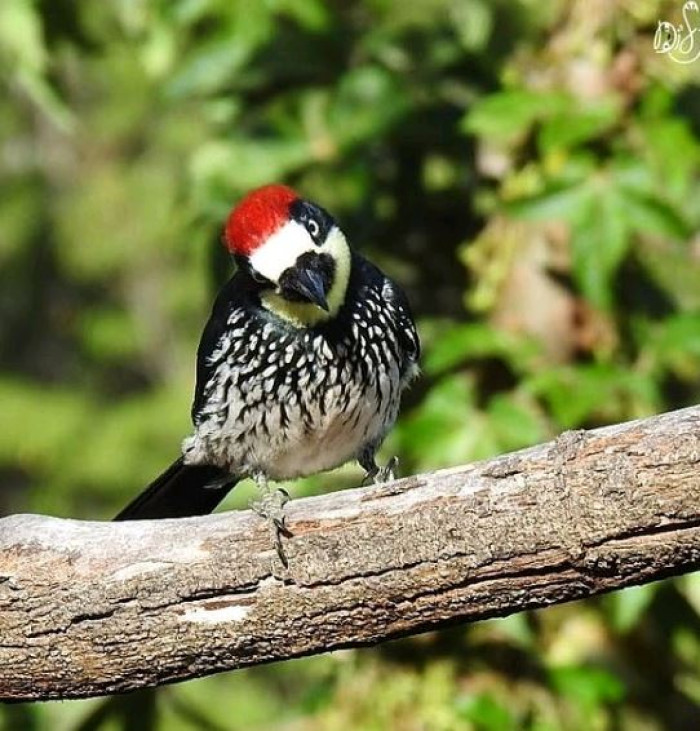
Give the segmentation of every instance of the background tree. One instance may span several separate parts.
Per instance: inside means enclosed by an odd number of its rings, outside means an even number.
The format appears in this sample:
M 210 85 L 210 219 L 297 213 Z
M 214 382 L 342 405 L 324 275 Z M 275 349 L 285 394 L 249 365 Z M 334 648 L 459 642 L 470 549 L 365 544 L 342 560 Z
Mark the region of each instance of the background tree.
M 400 453 L 405 472 L 447 466 L 548 439 L 564 429 L 601 425 L 695 403 L 700 395 L 700 62 L 682 65 L 653 50 L 658 20 L 681 22 L 681 3 L 448 0 L 325 2 L 318 0 L 172 0 L 92 2 L 3 0 L 0 9 L 0 308 L 0 510 L 107 519 L 172 458 L 187 427 L 194 349 L 214 291 L 230 269 L 217 237 L 230 204 L 252 186 L 275 180 L 288 181 L 338 215 L 351 239 L 408 288 L 426 345 L 425 376 L 410 394 L 402 422 L 385 451 Z M 479 624 L 377 648 L 227 675 L 133 698 L 4 708 L 0 716 L 7 729 L 197 728 L 624 729 L 691 728 L 700 724 L 700 582 L 693 576 L 576 605 Z M 325 490 L 331 480 L 323 475 L 294 486 L 296 495 Z M 356 484 L 359 473 L 348 467 L 332 483 Z M 227 506 L 244 505 L 251 493 L 237 487 Z

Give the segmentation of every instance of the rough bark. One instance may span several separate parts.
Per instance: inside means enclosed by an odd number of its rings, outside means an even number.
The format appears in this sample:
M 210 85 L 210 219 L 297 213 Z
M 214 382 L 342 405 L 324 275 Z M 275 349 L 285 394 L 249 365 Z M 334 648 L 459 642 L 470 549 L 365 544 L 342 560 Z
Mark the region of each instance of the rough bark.
M 374 642 L 448 625 L 576 599 L 696 569 L 700 558 L 700 406 L 644 420 L 588 432 L 568 432 L 550 443 L 484 462 L 371 487 L 295 501 L 288 506 L 292 538 L 284 541 L 290 569 L 281 566 L 264 523 L 250 512 L 234 512 L 193 519 L 129 523 L 89 523 L 38 516 L 15 516 L 0 520 L 0 698 L 18 700 L 78 697 L 119 692 L 255 664 Z

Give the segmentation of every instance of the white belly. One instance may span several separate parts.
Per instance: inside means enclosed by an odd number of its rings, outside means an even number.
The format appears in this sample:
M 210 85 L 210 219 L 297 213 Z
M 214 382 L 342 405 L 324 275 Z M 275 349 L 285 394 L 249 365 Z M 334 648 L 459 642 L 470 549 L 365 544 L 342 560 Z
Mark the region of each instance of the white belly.
M 183 449 L 188 464 L 204 463 L 220 465 L 233 474 L 250 475 L 260 471 L 273 480 L 291 479 L 335 468 L 356 457 L 367 443 L 380 442 L 395 420 L 398 409 L 398 398 L 390 398 L 380 407 L 376 392 L 358 384 L 349 384 L 341 391 L 339 385 L 325 391 L 323 405 L 316 399 L 300 397 L 298 392 L 290 391 L 286 399 L 267 403 L 247 412 L 244 420 L 239 419 L 240 409 L 233 403 L 223 424 L 215 419 L 202 422 L 193 436 L 186 440 Z
M 288 479 L 308 475 L 335 468 L 356 457 L 366 443 L 378 437 L 381 426 L 374 403 L 359 404 L 350 414 L 336 414 L 324 416 L 312 431 L 307 432 L 302 428 L 289 430 L 283 440 L 270 444 L 271 449 L 261 449 L 257 456 L 257 461 L 263 471 L 273 479 Z

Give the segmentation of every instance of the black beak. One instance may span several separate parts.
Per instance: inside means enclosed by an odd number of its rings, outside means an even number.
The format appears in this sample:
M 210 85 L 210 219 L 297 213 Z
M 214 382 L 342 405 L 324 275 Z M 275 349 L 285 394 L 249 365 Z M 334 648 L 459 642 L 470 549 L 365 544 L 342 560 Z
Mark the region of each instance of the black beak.
M 297 267 L 291 271 L 284 284 L 284 289 L 292 291 L 299 295 L 305 300 L 309 301 L 317 305 L 327 312 L 329 311 L 327 296 L 326 282 L 324 276 L 316 269 L 301 267 Z

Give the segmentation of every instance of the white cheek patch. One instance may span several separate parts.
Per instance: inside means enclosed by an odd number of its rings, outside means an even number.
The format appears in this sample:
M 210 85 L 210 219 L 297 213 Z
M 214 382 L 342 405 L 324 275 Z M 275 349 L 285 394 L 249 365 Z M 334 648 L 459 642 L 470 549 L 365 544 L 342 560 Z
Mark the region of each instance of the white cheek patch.
M 299 256 L 310 251 L 319 252 L 321 249 L 315 245 L 304 227 L 295 221 L 289 221 L 274 233 L 258 248 L 251 255 L 249 259 L 252 268 L 264 277 L 277 284 L 282 273 L 290 267 L 294 266 Z
M 302 227 L 294 222 L 290 222 L 280 229 L 279 235 L 293 223 L 307 238 L 306 248 L 294 247 L 291 236 L 283 241 L 277 240 L 278 253 L 267 248 L 272 238 L 250 258 L 251 264 L 259 273 L 274 281 L 278 281 L 279 277 L 284 270 L 295 264 L 298 256 L 307 251 L 329 254 L 335 262 L 335 272 L 333 282 L 327 297 L 329 308 L 328 312 L 314 304 L 303 302 L 291 302 L 281 297 L 277 292 L 267 291 L 262 294 L 263 305 L 282 318 L 299 327 L 313 326 L 335 316 L 344 302 L 351 269 L 351 253 L 345 237 L 338 227 L 334 226 L 329 232 L 325 242 L 321 247 L 316 246 Z M 253 258 L 264 248 L 266 258 L 261 260 L 260 266 L 266 265 L 268 274 L 259 268 L 258 261 Z M 292 227 L 294 237 L 298 236 L 296 230 Z M 291 255 L 287 253 L 291 250 L 295 252 Z

